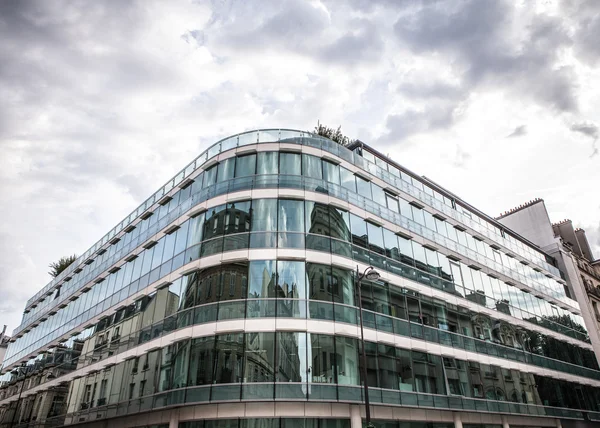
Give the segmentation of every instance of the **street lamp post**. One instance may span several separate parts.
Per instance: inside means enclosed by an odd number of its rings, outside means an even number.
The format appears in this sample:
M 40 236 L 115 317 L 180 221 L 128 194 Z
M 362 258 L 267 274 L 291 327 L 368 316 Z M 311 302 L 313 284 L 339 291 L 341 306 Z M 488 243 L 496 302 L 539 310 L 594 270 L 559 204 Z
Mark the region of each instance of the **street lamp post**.
M 358 291 L 359 315 L 360 323 L 361 341 L 362 363 L 362 369 L 363 385 L 365 400 L 365 408 L 367 428 L 371 428 L 375 426 L 371 423 L 370 407 L 368 391 L 367 370 L 367 364 L 364 335 L 361 287 L 361 283 L 364 278 L 373 281 L 380 279 L 380 275 L 372 266 L 368 266 L 362 274 L 359 273 L 359 267 L 357 266 L 356 276 L 357 280 L 356 286 Z

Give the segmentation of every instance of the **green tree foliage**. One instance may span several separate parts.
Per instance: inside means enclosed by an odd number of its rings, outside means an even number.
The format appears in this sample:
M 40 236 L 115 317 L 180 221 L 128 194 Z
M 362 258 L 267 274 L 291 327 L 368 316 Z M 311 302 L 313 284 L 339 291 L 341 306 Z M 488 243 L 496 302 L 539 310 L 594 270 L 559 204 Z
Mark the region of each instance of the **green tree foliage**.
M 356 140 L 352 140 L 346 136 L 342 134 L 341 129 L 341 125 L 336 129 L 328 127 L 318 122 L 315 128 L 314 132 L 319 135 L 330 139 L 334 141 L 343 146 L 349 145 Z
M 49 267 L 52 269 L 48 272 L 54 279 L 62 272 L 77 259 L 77 256 L 74 254 L 70 256 L 62 257 L 56 262 L 49 264 Z

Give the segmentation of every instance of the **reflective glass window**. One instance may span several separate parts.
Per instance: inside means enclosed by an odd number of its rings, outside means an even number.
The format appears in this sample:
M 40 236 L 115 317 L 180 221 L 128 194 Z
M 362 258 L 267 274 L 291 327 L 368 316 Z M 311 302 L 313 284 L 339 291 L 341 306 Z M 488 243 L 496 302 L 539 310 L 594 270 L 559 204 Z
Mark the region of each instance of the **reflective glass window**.
M 345 269 L 333 267 L 331 269 L 331 275 L 327 282 L 328 288 L 331 292 L 333 296 L 333 300 L 336 302 L 348 305 L 354 305 L 354 279 L 351 272 Z
M 203 235 L 205 241 L 218 236 L 222 236 L 224 232 L 226 211 L 226 205 L 224 204 L 209 209 L 205 214 L 205 220 L 203 228 Z
M 322 168 L 322 163 L 320 158 L 311 155 L 303 154 L 302 157 L 302 175 L 306 177 L 314 178 L 319 180 L 323 179 Z
M 329 205 L 317 202 L 305 201 L 305 216 L 306 232 L 309 233 L 329 236 L 330 234 Z
M 278 227 L 279 235 L 278 246 L 280 247 L 295 248 L 305 248 L 304 239 L 304 201 L 288 200 L 283 199 L 279 200 L 278 219 Z M 295 233 L 295 232 L 300 232 L 303 234 Z
M 408 218 L 412 220 L 413 219 L 412 210 L 413 207 L 405 200 L 401 198 L 398 198 L 398 199 L 400 210 L 401 215 Z
M 232 157 L 227 159 L 223 161 L 218 165 L 218 169 L 217 182 L 223 182 L 232 179 L 234 176 L 235 164 L 236 158 Z
M 353 192 L 356 192 L 356 182 L 354 174 L 345 168 L 341 167 L 340 168 L 340 178 L 342 187 L 343 187 Z
M 301 165 L 302 158 L 300 154 L 290 153 L 284 153 L 280 153 L 280 161 L 279 170 L 281 174 L 292 175 L 301 175 L 302 170 Z
M 357 188 L 357 193 L 362 196 L 368 199 L 372 199 L 371 188 L 370 182 L 358 176 L 355 176 Z
M 371 223 L 367 222 L 367 228 L 369 245 L 369 249 L 376 252 L 380 254 L 385 254 L 384 250 L 383 233 L 382 227 L 375 225 Z
M 244 382 L 250 383 L 259 382 L 273 382 L 275 378 L 276 367 L 275 362 L 275 332 L 265 332 L 263 333 L 245 333 L 244 372 Z
M 226 214 L 224 220 L 224 228 L 225 234 L 230 234 L 246 232 L 250 230 L 251 218 L 251 201 L 240 201 L 238 202 L 228 204 Z
M 358 343 L 357 339 L 343 336 L 335 336 L 335 345 L 336 353 L 334 358 L 336 366 L 337 383 L 343 385 L 360 385 L 359 368 L 357 362 L 359 361 L 358 354 Z
M 383 228 L 383 233 L 385 252 L 386 256 L 395 260 L 400 260 L 400 254 L 398 246 L 398 237 L 393 232 L 388 229 Z
M 275 261 L 269 260 L 264 261 L 250 261 L 249 276 L 248 297 L 249 299 L 260 298 L 272 298 L 276 297 L 276 265 Z
M 202 235 L 204 220 L 204 213 L 196 216 L 192 218 L 188 221 L 189 225 L 189 232 L 188 230 L 189 235 L 187 240 L 188 242 L 188 247 L 198 244 L 203 240 Z
M 411 240 L 405 238 L 401 236 L 398 236 L 398 246 L 400 253 L 401 261 L 406 264 L 414 266 L 414 259 L 412 247 Z
M 249 154 L 251 155 L 240 156 L 236 158 L 235 177 L 238 177 L 254 175 L 256 171 L 256 154 Z
M 278 166 L 279 158 L 278 160 L 279 152 L 261 152 L 257 154 L 257 175 L 261 175 L 278 174 Z
M 386 202 L 387 208 L 391 210 L 396 213 L 400 212 L 397 198 L 392 196 L 388 194 L 386 194 Z
M 308 284 L 307 286 L 308 290 L 308 295 L 311 300 L 317 300 L 330 301 L 332 300 L 331 291 L 328 286 L 328 276 L 330 275 L 331 267 L 325 265 L 313 263 L 306 263 L 306 272 Z
M 306 282 L 305 263 L 296 261 L 277 261 L 277 277 L 278 297 L 281 297 L 291 299 L 307 299 L 306 288 Z
M 279 223 L 278 230 L 282 232 L 294 231 L 297 232 L 304 232 L 304 205 L 303 201 L 281 199 L 283 200 L 279 200 L 279 217 L 278 219 Z
M 323 159 L 322 163 L 323 173 L 323 180 L 339 185 L 340 183 L 340 167 L 337 165 L 327 161 Z
M 333 336 L 309 333 L 310 348 L 308 350 L 308 359 L 311 365 L 311 377 L 310 381 L 314 383 L 336 383 L 336 355 Z
M 299 332 L 277 332 L 277 377 L 276 382 L 300 382 L 304 383 L 308 382 L 309 368 L 310 364 L 307 360 L 307 333 Z M 301 388 L 299 391 L 300 395 L 306 395 Z
M 341 210 L 331 206 L 329 207 L 330 219 L 330 235 L 334 238 L 340 239 L 346 241 L 350 241 L 350 214 L 346 211 Z
M 214 383 L 218 384 L 229 383 L 238 383 L 242 381 L 242 370 L 244 358 L 244 333 L 231 333 L 229 334 L 222 334 L 215 337 L 216 344 L 215 349 Z
M 277 211 L 278 199 L 257 199 L 252 201 L 252 214 L 251 231 L 277 231 Z
M 218 164 L 209 169 L 204 172 L 204 176 L 203 187 L 205 188 L 216 183 L 217 177 Z
M 423 210 L 414 206 L 411 206 L 412 213 L 412 217 L 414 221 L 422 225 L 425 225 L 424 215 L 423 214 Z
M 387 205 L 385 192 L 384 192 L 382 188 L 377 185 L 373 183 L 371 183 L 371 185 L 372 197 L 375 202 L 385 207 Z
M 352 243 L 363 247 L 367 248 L 367 228 L 365 220 L 353 214 L 350 214 L 350 218 L 352 238 Z
M 213 362 L 215 359 L 215 337 L 210 336 L 208 337 L 204 337 L 192 339 L 190 352 L 189 381 L 189 386 L 206 385 L 213 384 Z
M 427 270 L 427 262 L 425 254 L 425 250 L 422 246 L 422 245 L 416 242 L 412 241 L 410 242 L 412 243 L 413 255 L 416 263 L 416 267 L 422 270 Z

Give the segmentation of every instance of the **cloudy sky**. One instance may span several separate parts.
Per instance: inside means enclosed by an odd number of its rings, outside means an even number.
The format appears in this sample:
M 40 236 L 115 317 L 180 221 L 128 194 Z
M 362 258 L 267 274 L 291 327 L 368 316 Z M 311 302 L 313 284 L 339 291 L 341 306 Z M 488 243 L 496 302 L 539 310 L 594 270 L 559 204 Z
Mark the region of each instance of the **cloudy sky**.
M 600 119 L 600 1 L 535 0 L 507 1 L 452 0 L 250 1 L 27 1 L 0 1 L 0 280 L 0 324 L 17 327 L 26 299 L 49 281 L 47 264 L 65 255 L 82 253 L 197 154 L 221 137 L 260 127 L 285 127 L 309 130 L 319 121 L 371 144 L 411 170 L 431 178 L 492 216 L 537 197 L 544 198 L 553 222 L 568 218 L 586 229 L 596 255 L 600 258 L 600 161 L 598 140 Z

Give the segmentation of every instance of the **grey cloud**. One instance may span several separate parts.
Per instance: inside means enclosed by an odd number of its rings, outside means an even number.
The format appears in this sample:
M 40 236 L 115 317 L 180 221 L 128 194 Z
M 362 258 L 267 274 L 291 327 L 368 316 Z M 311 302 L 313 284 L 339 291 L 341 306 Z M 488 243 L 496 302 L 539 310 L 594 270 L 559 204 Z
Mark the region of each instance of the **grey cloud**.
M 425 132 L 448 128 L 453 122 L 455 118 L 455 105 L 443 106 L 430 105 L 421 111 L 411 109 L 399 114 L 393 114 L 388 116 L 386 122 L 387 133 L 379 139 L 378 143 L 387 144 L 400 141 L 413 135 Z
M 354 64 L 369 61 L 377 61 L 383 51 L 384 43 L 375 25 L 369 21 L 363 20 L 352 21 L 350 26 L 355 26 L 357 30 L 349 32 L 322 49 L 319 55 L 324 61 L 328 61 L 345 64 Z
M 570 130 L 574 132 L 582 134 L 593 139 L 597 139 L 599 135 L 599 130 L 598 126 L 593 123 L 581 122 L 583 123 L 576 123 L 570 126 Z
M 398 87 L 398 91 L 403 95 L 413 98 L 440 98 L 444 99 L 457 100 L 464 97 L 466 93 L 465 89 L 459 86 L 437 81 L 428 81 L 420 84 L 412 82 L 402 82 Z
M 590 66 L 595 66 L 600 59 L 600 45 L 597 43 L 600 38 L 600 3 L 596 0 L 565 0 L 560 3 L 561 12 L 564 17 L 570 18 L 574 29 L 573 40 L 574 38 L 574 54 L 585 63 Z
M 315 59 L 327 64 L 354 65 L 367 62 L 378 61 L 382 56 L 384 43 L 377 25 L 366 19 L 352 19 L 345 22 L 343 26 L 333 24 L 327 11 L 306 1 L 291 0 L 286 2 L 273 2 L 263 6 L 259 11 L 249 5 L 238 3 L 226 3 L 228 13 L 224 13 L 222 9 L 217 10 L 211 26 L 204 33 L 205 44 L 217 52 L 223 50 L 230 51 L 233 55 L 240 53 L 273 51 L 288 54 L 292 53 Z M 240 25 L 241 21 L 248 25 Z
M 433 131 L 447 129 L 453 125 L 459 115 L 460 109 L 469 93 L 459 86 L 437 81 L 420 83 L 410 82 L 403 82 L 397 88 L 400 95 L 413 101 L 420 100 L 424 102 L 424 106 L 421 110 L 409 109 L 401 113 L 388 115 L 386 122 L 387 133 L 380 137 L 378 142 L 385 144 L 400 141 L 413 135 Z
M 411 14 L 404 14 L 397 20 L 394 29 L 399 40 L 417 54 L 434 53 L 449 56 L 461 70 L 464 86 L 471 88 L 483 85 L 509 89 L 521 96 L 528 96 L 534 101 L 559 111 L 577 111 L 575 73 L 571 67 L 557 67 L 559 49 L 572 44 L 565 24 L 558 19 L 545 16 L 533 16 L 524 36 L 518 40 L 513 40 L 511 34 L 515 11 L 514 7 L 505 1 L 483 2 L 475 0 L 465 0 L 448 7 L 448 3 L 426 3 Z
M 583 122 L 579 123 L 575 123 L 569 127 L 572 132 L 581 134 L 592 139 L 592 154 L 588 157 L 592 158 L 598 155 L 599 151 L 597 145 L 597 141 L 599 137 L 600 133 L 600 129 L 596 124 L 588 122 Z
M 517 126 L 506 138 L 513 138 L 523 136 L 527 134 L 527 126 L 525 125 L 519 125 L 521 126 Z

